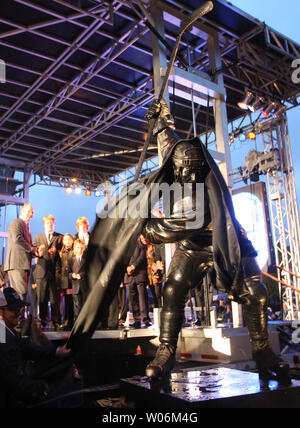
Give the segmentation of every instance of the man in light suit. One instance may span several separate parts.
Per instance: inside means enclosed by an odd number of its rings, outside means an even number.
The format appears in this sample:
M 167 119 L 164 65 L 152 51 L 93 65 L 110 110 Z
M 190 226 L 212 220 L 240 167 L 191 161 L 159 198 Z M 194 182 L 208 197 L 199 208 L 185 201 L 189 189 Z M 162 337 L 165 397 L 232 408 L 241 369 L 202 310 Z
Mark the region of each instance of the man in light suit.
M 39 256 L 39 251 L 36 245 L 32 245 L 32 239 L 29 227 L 29 223 L 34 214 L 34 207 L 30 204 L 25 204 L 22 208 L 19 218 L 13 220 L 9 226 L 8 231 L 7 251 L 4 270 L 8 272 L 10 284 L 17 292 L 22 300 L 26 300 L 26 297 L 28 289 L 28 282 L 31 265 L 32 256 Z
M 46 327 L 48 311 L 48 301 L 50 301 L 51 307 L 51 317 L 55 330 L 59 330 L 60 320 L 60 314 L 58 296 L 58 289 L 57 282 L 60 272 L 60 262 L 59 251 L 61 250 L 62 246 L 63 235 L 54 231 L 55 227 L 55 219 L 52 215 L 48 215 L 43 218 L 43 224 L 45 232 L 38 235 L 34 238 L 34 244 L 40 248 L 44 248 L 43 255 L 38 260 L 35 272 L 35 278 L 37 286 L 37 292 L 39 304 L 39 315 L 42 327 Z

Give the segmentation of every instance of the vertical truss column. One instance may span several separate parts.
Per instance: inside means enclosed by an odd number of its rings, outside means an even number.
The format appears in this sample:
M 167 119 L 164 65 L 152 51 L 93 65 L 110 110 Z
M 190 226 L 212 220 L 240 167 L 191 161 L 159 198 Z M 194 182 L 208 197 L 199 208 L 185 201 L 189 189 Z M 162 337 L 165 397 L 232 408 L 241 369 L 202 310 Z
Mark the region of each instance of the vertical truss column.
M 295 182 L 293 163 L 289 138 L 287 122 L 286 118 L 283 118 L 279 121 L 269 121 L 267 129 L 264 129 L 263 136 L 264 152 L 277 151 L 280 158 L 280 169 L 268 173 L 267 178 L 273 234 L 276 261 L 276 265 L 290 272 L 278 270 L 278 278 L 282 278 L 286 283 L 300 290 L 300 280 L 289 272 L 300 275 L 300 258 L 299 254 L 300 244 L 300 232 L 299 215 Z M 284 307 L 285 319 L 290 320 L 300 319 L 300 294 L 288 287 L 284 287 L 282 291 L 282 298 Z
M 219 163 L 219 167 L 226 182 L 231 189 L 233 186 L 233 182 L 231 174 L 232 170 L 232 164 L 230 147 L 229 142 L 228 121 L 226 105 L 226 100 L 223 95 L 218 94 L 214 100 L 215 133 L 218 153 L 219 152 L 224 154 L 224 162 Z M 208 48 L 210 65 L 213 73 L 222 68 L 222 59 L 220 51 L 218 34 L 212 35 L 208 35 Z M 220 73 L 216 73 L 216 82 L 225 92 L 224 79 L 223 74 L 219 72 Z
M 155 92 L 155 98 L 159 98 L 158 97 L 162 83 L 161 68 L 167 68 L 167 63 L 166 48 L 153 34 L 152 39 L 153 61 L 153 84 Z M 154 8 L 152 12 L 152 17 L 154 20 L 156 25 L 156 29 L 165 39 L 165 29 L 163 15 L 163 11 L 158 8 Z M 170 106 L 169 91 L 167 89 L 164 95 L 164 98 L 167 104 Z M 162 162 L 160 147 L 158 147 L 159 161 L 160 166 Z

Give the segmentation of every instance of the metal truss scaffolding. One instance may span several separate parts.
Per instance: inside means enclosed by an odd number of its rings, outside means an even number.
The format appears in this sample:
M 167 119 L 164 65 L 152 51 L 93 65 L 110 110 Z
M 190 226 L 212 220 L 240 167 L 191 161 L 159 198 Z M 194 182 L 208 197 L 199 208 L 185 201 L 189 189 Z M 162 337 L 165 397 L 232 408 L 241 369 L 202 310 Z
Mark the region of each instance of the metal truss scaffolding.
M 160 10 L 165 39 L 172 50 L 180 22 L 205 0 L 194 2 L 190 0 L 82 0 L 78 2 L 70 0 L 1 0 L 0 36 L 1 58 L 6 64 L 6 82 L 0 84 L 0 156 L 16 162 L 21 161 L 36 175 L 47 182 L 63 181 L 69 172 L 76 172 L 82 184 L 97 188 L 100 170 L 102 182 L 122 172 L 136 167 L 148 128 L 144 115 L 154 96 L 155 82 L 153 62 L 153 35 L 148 25 L 157 26 L 156 11 Z M 300 87 L 291 80 L 291 62 L 300 57 L 300 46 L 224 0 L 214 0 L 214 10 L 196 23 L 180 44 L 179 52 L 183 61 L 191 67 L 196 75 L 205 78 L 211 92 L 215 84 L 227 91 L 216 100 L 214 111 L 205 104 L 198 105 L 196 131 L 199 136 L 215 129 L 215 114 L 226 109 L 229 123 L 245 115 L 236 105 L 248 88 L 263 98 L 286 103 L 288 108 L 296 106 Z M 176 128 L 181 139 L 189 136 L 192 124 L 192 109 L 190 100 L 176 97 L 170 92 L 170 102 L 176 104 Z M 183 75 L 182 64 L 178 62 L 175 70 L 176 86 Z M 157 155 L 157 148 L 150 147 L 146 155 L 147 160 Z M 226 167 L 230 171 L 230 158 L 224 150 Z M 165 55 L 167 62 L 171 52 L 167 49 Z
M 272 224 L 274 245 L 277 266 L 284 269 L 278 269 L 278 278 L 295 288 L 300 290 L 300 279 L 290 273 L 300 276 L 300 229 L 293 163 L 286 116 L 281 119 L 278 121 L 270 121 L 265 123 L 262 132 L 264 151 L 269 152 L 278 150 L 280 161 L 280 168 L 267 174 L 268 191 L 270 204 L 270 212 Z M 292 320 L 299 319 L 300 315 L 300 293 L 288 287 L 282 287 L 282 298 L 285 320 Z

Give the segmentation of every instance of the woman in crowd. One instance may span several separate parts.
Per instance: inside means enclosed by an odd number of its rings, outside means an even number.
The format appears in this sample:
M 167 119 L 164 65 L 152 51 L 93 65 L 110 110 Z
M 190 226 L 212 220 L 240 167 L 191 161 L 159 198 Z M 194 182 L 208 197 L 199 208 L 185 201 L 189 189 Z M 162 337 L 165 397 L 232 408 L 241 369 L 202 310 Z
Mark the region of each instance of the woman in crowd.
M 163 278 L 164 265 L 160 256 L 159 251 L 159 245 L 155 245 L 145 238 L 143 236 L 141 239 L 143 243 L 146 247 L 147 271 L 148 277 L 149 282 L 148 282 L 151 293 L 153 297 L 154 307 L 158 308 L 162 307 L 161 300 L 161 289 Z

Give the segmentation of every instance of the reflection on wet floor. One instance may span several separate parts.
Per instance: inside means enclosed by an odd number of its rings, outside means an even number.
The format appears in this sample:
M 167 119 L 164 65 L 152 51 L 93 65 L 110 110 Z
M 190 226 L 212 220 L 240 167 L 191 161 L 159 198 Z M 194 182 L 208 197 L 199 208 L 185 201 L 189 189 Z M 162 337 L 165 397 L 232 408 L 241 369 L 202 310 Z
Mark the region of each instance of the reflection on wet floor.
M 125 380 L 136 385 L 159 393 L 171 395 L 172 397 L 186 401 L 191 403 L 195 402 L 220 399 L 249 395 L 265 391 L 273 391 L 281 388 L 277 381 L 273 380 L 263 384 L 260 382 L 258 374 L 231 369 L 224 367 L 219 367 L 212 369 L 199 369 L 172 373 L 171 378 L 167 380 L 150 384 L 147 378 L 143 377 L 136 377 Z M 300 381 L 292 381 L 292 386 L 300 386 Z

